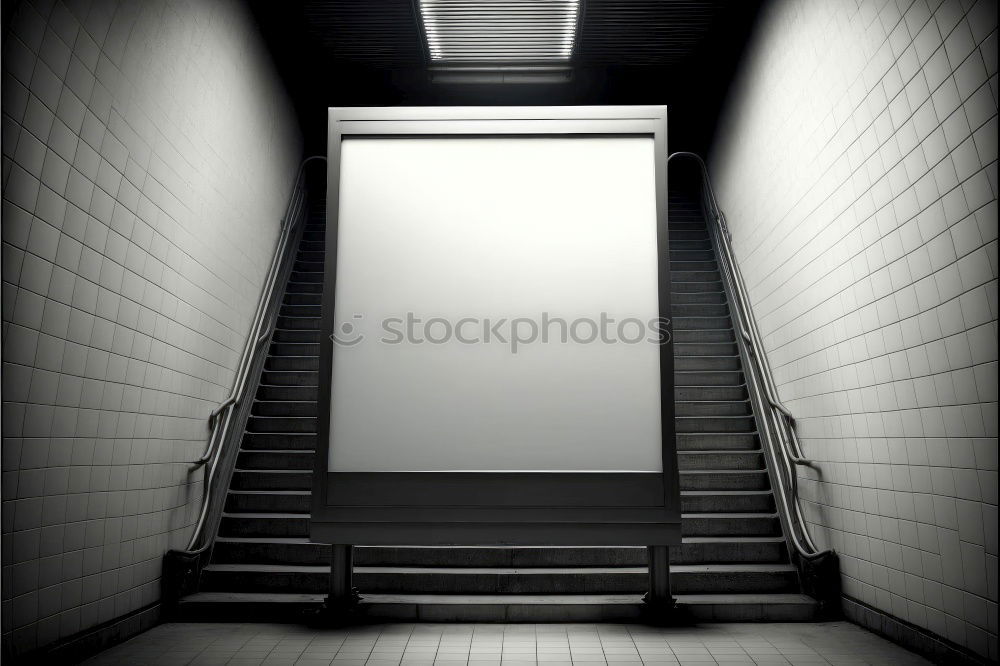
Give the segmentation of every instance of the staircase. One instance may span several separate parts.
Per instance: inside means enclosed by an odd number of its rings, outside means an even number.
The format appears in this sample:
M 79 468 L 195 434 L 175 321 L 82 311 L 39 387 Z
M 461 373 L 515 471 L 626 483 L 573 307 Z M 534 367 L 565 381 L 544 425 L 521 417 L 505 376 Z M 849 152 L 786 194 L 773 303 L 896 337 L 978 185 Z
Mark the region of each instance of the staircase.
M 789 561 L 744 381 L 725 295 L 704 218 L 694 199 L 670 193 L 670 233 L 675 363 L 676 424 L 681 486 L 683 546 L 671 549 L 671 590 L 694 619 L 794 621 L 815 619 L 818 605 L 800 592 L 798 573 Z M 313 213 L 307 222 L 236 465 L 210 564 L 203 570 L 199 593 L 182 600 L 179 614 L 186 619 L 295 619 L 297 610 L 316 606 L 324 597 L 328 582 L 330 548 L 308 541 L 311 480 L 317 421 L 317 384 L 324 249 L 323 213 Z M 391 618 L 443 621 L 577 621 L 638 617 L 647 583 L 645 547 L 503 548 L 355 547 L 354 579 L 367 614 Z

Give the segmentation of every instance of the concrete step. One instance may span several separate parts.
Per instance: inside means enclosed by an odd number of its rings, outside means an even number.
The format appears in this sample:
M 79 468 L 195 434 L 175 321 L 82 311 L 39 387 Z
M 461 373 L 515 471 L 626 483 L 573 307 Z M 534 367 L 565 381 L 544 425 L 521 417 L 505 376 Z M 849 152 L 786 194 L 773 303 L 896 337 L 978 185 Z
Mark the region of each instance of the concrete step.
M 671 257 L 670 267 L 672 271 L 718 271 L 718 266 L 714 258 L 706 261 L 676 260 Z
M 225 537 L 308 537 L 309 531 L 309 514 L 268 512 L 256 513 L 243 512 L 231 514 L 225 512 L 221 518 L 219 535 Z
M 675 402 L 675 415 L 681 417 L 696 416 L 700 417 L 713 416 L 749 416 L 751 412 L 750 403 L 746 399 L 736 401 L 681 401 Z M 270 405 L 283 403 L 264 403 Z
M 716 281 L 709 281 L 701 280 L 689 281 L 681 280 L 674 275 L 671 284 L 671 295 L 702 293 L 717 293 L 723 291 L 723 286 L 720 279 Z
M 693 385 L 691 386 L 675 386 L 674 390 L 675 400 L 680 401 L 733 401 L 746 400 L 748 396 L 746 387 L 742 385 L 702 386 Z
M 272 336 L 273 342 L 292 343 L 307 343 L 318 344 L 321 337 L 321 331 L 316 330 L 288 329 L 276 328 Z
M 319 318 L 321 315 L 321 305 L 303 305 L 305 304 L 291 305 L 283 304 L 279 311 L 279 315 L 286 317 L 314 317 Z
M 355 566 L 379 567 L 390 566 L 500 568 L 602 567 L 646 567 L 646 547 L 643 547 L 461 547 L 443 548 L 398 546 L 394 547 L 360 547 L 355 549 Z
M 675 370 L 690 370 L 694 371 L 709 370 L 740 370 L 741 366 L 740 357 L 735 355 L 727 356 L 675 356 L 674 366 Z
M 727 432 L 751 432 L 755 431 L 754 417 L 745 415 L 737 416 L 723 416 L 714 415 L 710 416 L 680 416 L 675 418 L 675 428 L 677 433 L 704 432 L 712 433 Z
M 671 567 L 670 581 L 672 594 L 732 594 L 755 593 L 793 593 L 798 591 L 798 574 L 793 565 L 785 564 L 739 563 L 741 564 L 714 564 L 676 565 Z
M 726 328 L 713 330 L 703 329 L 674 329 L 672 332 L 672 340 L 673 344 L 695 343 L 701 344 L 706 343 L 735 343 L 735 335 L 732 328 L 726 327 Z
M 568 567 L 562 568 L 450 567 L 378 567 L 354 566 L 354 582 L 361 594 L 569 594 L 603 594 L 642 593 L 647 589 L 648 577 L 645 567 Z M 751 563 L 747 564 L 719 564 L 675 565 L 671 567 L 671 589 L 674 594 L 697 593 L 786 593 L 798 587 L 797 571 L 791 565 L 778 563 Z M 210 564 L 202 572 L 202 588 L 206 591 L 240 591 L 244 590 L 323 593 L 328 589 L 329 566 L 242 564 Z
M 218 564 L 278 564 L 316 566 L 329 566 L 332 549 L 329 544 L 313 543 L 306 537 L 281 537 L 259 536 L 255 537 L 228 536 L 216 538 L 211 561 Z M 362 548 L 355 547 L 355 559 Z
M 736 513 L 740 512 L 761 513 L 774 512 L 773 496 L 769 490 L 745 491 L 730 491 L 712 490 L 710 491 L 683 491 L 681 498 L 682 511 L 686 513 Z M 308 513 L 311 509 L 311 494 L 309 490 L 231 490 L 227 496 L 226 503 L 226 511 L 230 513 Z
M 263 384 L 258 387 L 257 395 L 257 399 L 263 401 L 283 401 L 312 402 L 315 404 L 318 398 L 318 386 L 312 386 L 270 385 Z
M 713 292 L 708 291 L 704 292 L 671 292 L 671 302 L 672 306 L 680 304 L 722 304 L 727 303 L 726 293 L 719 291 Z
M 249 450 L 254 449 L 274 450 L 279 449 L 302 450 L 315 450 L 316 444 L 316 435 L 311 433 L 261 433 L 245 432 L 241 444 L 241 448 Z
M 451 595 L 365 594 L 359 605 L 359 614 L 382 621 L 433 622 L 501 622 L 505 623 L 600 622 L 642 619 L 646 610 L 639 595 Z M 177 620 L 195 622 L 217 622 L 221 617 L 233 621 L 289 623 L 303 623 L 312 617 L 324 601 L 324 594 L 240 592 L 200 592 L 180 600 Z M 679 611 L 692 620 L 707 622 L 806 622 L 819 619 L 819 604 L 814 600 L 802 594 L 735 594 L 703 595 L 676 595 Z
M 671 565 L 690 564 L 721 564 L 737 562 L 750 563 L 781 563 L 788 562 L 785 541 L 782 536 L 758 537 L 725 537 L 687 537 L 680 548 L 670 548 Z
M 585 622 L 639 620 L 644 610 L 640 595 L 437 595 L 367 594 L 361 600 L 357 613 L 375 621 L 437 622 L 528 622 L 533 623 L 556 622 Z M 178 620 L 190 622 L 217 622 L 220 617 L 247 622 L 302 623 L 310 621 L 322 605 L 324 598 L 322 594 L 298 593 L 199 592 L 182 600 L 178 609 Z
M 716 262 L 715 252 L 710 249 L 679 249 L 671 247 L 670 252 L 670 258 L 671 264 L 678 261 L 709 261 Z
M 739 352 L 736 343 L 731 341 L 723 342 L 678 342 L 674 341 L 673 347 L 675 359 L 683 357 L 718 356 L 736 356 Z
M 693 239 L 669 238 L 669 245 L 671 250 L 712 250 L 711 241 L 707 238 Z
M 668 231 L 671 232 L 683 230 L 693 230 L 706 231 L 706 226 L 704 220 L 696 213 L 678 212 L 671 208 L 670 217 L 668 224 Z
M 312 470 L 314 466 L 314 450 L 265 450 L 255 449 L 253 450 L 242 450 L 238 453 L 237 468 L 244 470 Z
M 318 373 L 315 371 L 268 371 L 266 370 L 262 372 L 261 382 L 268 385 L 287 386 L 318 386 Z
M 689 387 L 696 386 L 738 386 L 744 384 L 743 374 L 740 371 L 728 370 L 726 371 L 675 371 L 674 375 L 675 381 L 675 386 Z
M 781 536 L 780 522 L 777 515 L 773 513 L 749 513 L 745 512 L 729 513 L 714 512 L 698 514 L 682 514 L 682 532 L 685 537 L 697 537 L 720 536 L 730 537 L 737 536 L 749 537 L 764 536 Z
M 230 490 L 226 497 L 225 512 L 230 513 L 299 513 L 308 514 L 311 509 L 311 490 L 291 491 L 287 490 L 275 491 L 242 491 Z
M 671 312 L 674 317 L 704 316 L 713 317 L 728 317 L 730 313 L 727 304 L 723 303 L 682 303 L 672 302 L 671 307 Z
M 293 279 L 288 284 L 286 288 L 286 293 L 291 294 L 322 294 L 322 283 L 313 281 L 303 282 L 297 281 Z
M 720 285 L 721 277 L 718 270 L 692 270 L 688 271 L 678 270 L 671 270 L 671 291 L 685 291 L 687 290 L 677 288 L 676 283 L 702 283 L 711 284 L 713 288 L 705 290 L 717 291 Z
M 718 595 L 706 594 L 675 594 L 678 606 L 686 616 L 695 621 L 708 622 L 810 622 L 820 619 L 821 610 L 818 602 L 807 595 L 794 593 L 750 594 L 737 594 L 727 593 Z
M 289 330 L 312 330 L 319 331 L 321 328 L 321 317 L 287 316 L 279 316 L 277 320 L 277 327 Z
M 671 307 L 671 312 L 675 320 L 681 318 L 724 318 L 729 320 L 729 325 L 722 328 L 728 328 L 732 327 L 732 320 L 729 319 L 729 306 L 724 303 L 674 303 Z
M 676 433 L 677 448 L 679 452 L 692 451 L 725 451 L 759 449 L 759 442 L 757 433 L 715 433 L 694 432 L 690 433 Z
M 269 351 L 269 356 L 284 357 L 318 357 L 320 352 L 320 347 L 319 343 L 300 343 L 278 342 L 272 342 Z
M 689 490 L 769 490 L 769 481 L 765 470 L 733 470 L 721 471 L 717 470 L 707 471 L 688 470 L 690 471 L 681 471 L 679 475 L 680 487 L 682 491 Z
M 693 230 L 679 229 L 668 229 L 669 239 L 672 245 L 674 241 L 693 240 L 707 240 L 708 236 L 707 229 L 697 229 Z
M 236 469 L 233 473 L 230 488 L 237 490 L 312 490 L 312 472 L 293 470 L 246 470 Z
M 235 510 L 224 515 L 220 532 L 224 536 L 258 537 L 262 536 L 307 537 L 309 533 L 309 514 L 298 511 L 278 511 L 276 506 L 301 507 L 304 502 L 301 495 L 284 492 L 273 492 L 268 496 L 246 492 L 245 489 L 236 489 L 227 496 L 227 506 L 232 506 Z M 753 512 L 740 510 L 735 512 L 715 511 L 682 514 L 682 532 L 687 536 L 767 536 L 780 534 L 780 525 L 777 521 L 777 515 L 770 512 Z M 745 499 L 737 492 L 733 491 L 727 495 L 714 491 L 695 495 L 685 492 L 681 499 L 684 504 L 716 509 L 732 506 L 737 507 L 763 504 L 760 499 L 768 500 L 766 496 L 748 494 Z M 264 511 L 247 510 L 264 505 L 270 510 Z
M 763 452 L 759 450 L 717 451 L 683 451 L 678 453 L 678 466 L 680 471 L 700 471 L 757 470 L 765 468 Z
M 310 416 L 272 416 L 256 415 L 248 418 L 247 430 L 254 432 L 297 433 L 317 433 L 318 417 Z
M 698 316 L 673 316 L 673 328 L 675 331 L 682 330 L 714 330 L 730 328 L 732 324 L 728 315 L 726 316 L 704 317 Z
M 319 358 L 316 356 L 269 356 L 265 361 L 265 370 L 288 371 L 317 371 L 319 368 Z
M 355 566 L 482 567 L 571 567 L 620 566 L 633 567 L 646 565 L 646 547 L 575 547 L 553 548 L 521 547 L 473 547 L 355 546 L 354 551 Z M 245 538 L 227 537 L 216 545 L 213 561 L 219 563 L 328 565 L 330 556 L 329 545 L 310 543 L 307 538 Z
M 357 546 L 354 550 L 354 566 L 486 567 L 641 567 L 647 565 L 646 547 L 561 547 L 557 548 L 519 547 L 504 548 L 488 547 L 419 547 L 407 546 L 385 547 Z M 219 537 L 216 542 L 212 561 L 219 564 L 290 564 L 325 566 L 330 562 L 330 545 L 310 542 L 306 537 Z M 784 562 L 786 557 L 783 537 L 690 537 L 679 547 L 672 547 L 670 551 L 671 563 L 721 563 L 733 561 L 760 562 Z
M 320 305 L 322 301 L 322 293 L 296 293 L 286 292 L 283 298 L 283 303 L 291 305 Z
M 776 509 L 771 491 L 767 490 L 749 490 L 729 491 L 714 490 L 710 491 L 684 491 L 681 495 L 682 511 L 687 514 L 716 513 L 774 513 Z
M 371 593 L 532 594 L 641 593 L 647 588 L 648 576 L 645 567 L 576 567 L 554 568 L 448 567 L 368 567 L 355 565 L 353 581 L 362 595 Z M 207 591 L 237 591 L 324 592 L 328 587 L 329 566 L 244 564 L 213 564 L 207 566 L 202 573 L 201 589 Z
M 307 538 L 309 534 L 309 514 L 296 511 L 282 512 L 276 510 L 274 506 L 268 504 L 269 511 L 246 511 L 249 507 L 258 505 L 252 493 L 236 492 L 227 497 L 227 505 L 240 510 L 224 513 L 219 535 L 230 537 L 294 537 Z M 701 513 L 682 513 L 682 532 L 686 537 L 725 536 L 779 536 L 781 532 L 777 515 L 772 512 L 759 512 L 739 511 L 733 512 L 712 511 Z M 739 506 L 739 493 L 724 496 L 717 492 L 694 496 L 685 493 L 685 499 L 696 497 L 701 501 L 696 503 L 719 509 L 719 502 L 729 499 L 729 506 Z M 268 500 L 284 497 L 286 501 L 274 501 L 273 505 L 301 506 L 301 496 L 285 492 L 272 494 Z M 529 566 L 522 561 L 511 566 Z
M 291 274 L 291 279 L 293 282 L 304 283 L 309 283 L 321 285 L 325 274 L 321 271 L 308 271 L 294 270 Z
M 252 407 L 252 414 L 262 416 L 303 417 L 317 417 L 318 406 L 315 401 L 266 401 L 256 400 Z M 717 411 L 721 412 L 725 409 L 721 407 Z M 731 403 L 716 403 L 722 405 L 726 405 Z M 700 403 L 683 403 L 695 405 Z

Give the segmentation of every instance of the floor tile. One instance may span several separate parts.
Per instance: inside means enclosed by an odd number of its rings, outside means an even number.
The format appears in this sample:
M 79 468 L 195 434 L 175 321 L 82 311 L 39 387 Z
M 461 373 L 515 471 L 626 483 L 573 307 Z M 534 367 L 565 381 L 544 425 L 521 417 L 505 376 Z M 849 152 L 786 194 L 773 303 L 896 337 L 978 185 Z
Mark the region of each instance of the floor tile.
M 895 664 L 926 666 L 930 662 L 848 622 L 789 624 L 706 624 L 693 627 L 657 627 L 628 624 L 557 624 L 535 625 L 460 624 L 387 624 L 341 629 L 272 624 L 170 623 L 161 625 L 85 661 L 89 666 L 147 665 L 152 666 L 505 666 L 603 666 L 658 666 L 738 664 L 810 666 L 814 665 Z

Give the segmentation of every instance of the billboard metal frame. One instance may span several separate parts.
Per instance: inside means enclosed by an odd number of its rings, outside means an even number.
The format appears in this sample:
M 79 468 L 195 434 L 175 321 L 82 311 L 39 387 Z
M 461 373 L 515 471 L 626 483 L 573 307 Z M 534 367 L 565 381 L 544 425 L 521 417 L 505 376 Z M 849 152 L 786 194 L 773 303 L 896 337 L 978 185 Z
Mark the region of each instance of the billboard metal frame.
M 336 285 L 341 143 L 347 137 L 404 137 L 647 136 L 654 140 L 658 293 L 658 309 L 665 335 L 672 336 L 667 218 L 667 108 L 663 106 L 564 107 L 461 107 L 329 108 L 326 251 L 322 306 L 317 447 L 313 483 L 310 535 L 313 541 L 340 545 L 601 546 L 626 545 L 668 546 L 680 544 L 680 500 L 674 421 L 673 344 L 660 344 L 659 359 L 662 472 L 329 472 L 332 365 L 337 361 L 333 339 Z

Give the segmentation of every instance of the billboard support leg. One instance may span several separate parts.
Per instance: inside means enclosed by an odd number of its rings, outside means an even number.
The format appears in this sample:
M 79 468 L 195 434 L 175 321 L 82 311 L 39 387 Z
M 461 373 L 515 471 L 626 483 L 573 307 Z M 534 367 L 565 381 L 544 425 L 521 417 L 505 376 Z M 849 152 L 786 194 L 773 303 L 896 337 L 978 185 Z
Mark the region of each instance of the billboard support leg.
M 354 607 L 358 602 L 360 598 L 353 585 L 352 579 L 353 573 L 353 546 L 342 544 L 332 544 L 331 549 L 331 569 L 329 581 L 329 592 L 326 602 L 327 609 L 331 611 L 345 611 Z
M 643 599 L 647 611 L 655 618 L 663 620 L 673 616 L 676 605 L 676 601 L 670 591 L 669 566 L 669 551 L 667 546 L 647 546 L 649 581 L 649 588 Z

